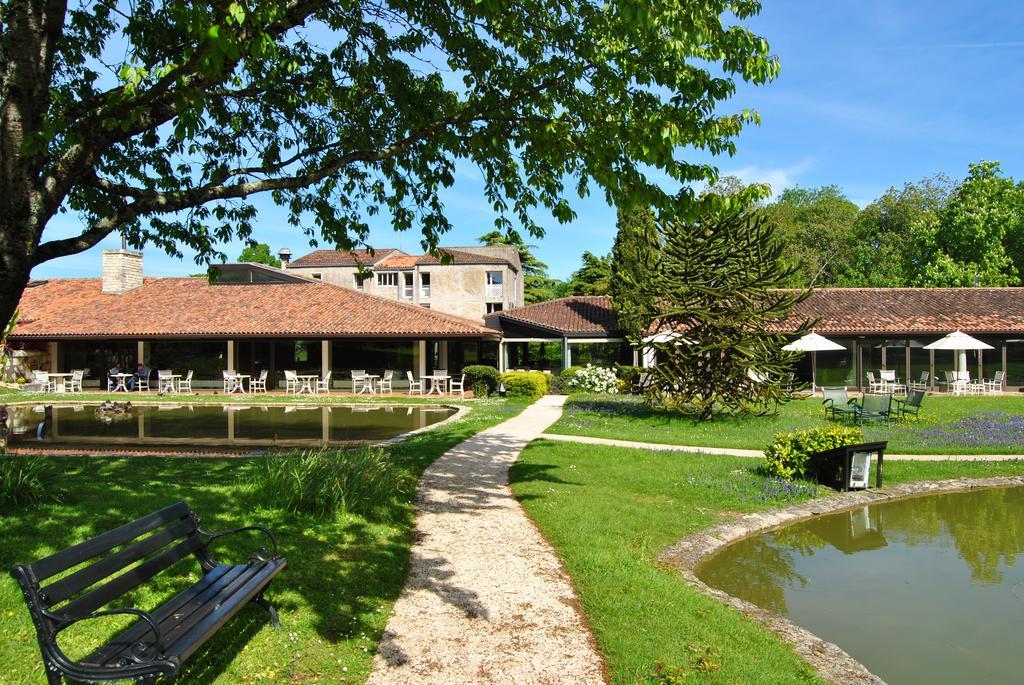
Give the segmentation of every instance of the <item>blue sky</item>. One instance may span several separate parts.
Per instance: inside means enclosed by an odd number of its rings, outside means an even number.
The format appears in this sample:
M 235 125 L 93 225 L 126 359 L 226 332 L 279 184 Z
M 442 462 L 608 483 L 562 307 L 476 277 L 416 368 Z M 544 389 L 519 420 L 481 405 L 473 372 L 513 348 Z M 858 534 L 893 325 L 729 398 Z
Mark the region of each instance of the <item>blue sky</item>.
M 1005 174 L 1024 179 L 1024 122 L 1019 75 L 1024 67 L 1024 3 L 984 0 L 966 3 L 949 0 L 868 0 L 814 3 L 797 0 L 767 0 L 761 15 L 747 24 L 766 38 L 782 62 L 782 73 L 774 83 L 756 88 L 741 84 L 737 95 L 723 110 L 758 109 L 764 122 L 740 135 L 737 155 L 716 160 L 721 173 L 770 184 L 776 193 L 789 186 L 839 185 L 854 202 L 864 206 L 890 187 L 942 172 L 956 179 L 965 176 L 968 161 L 1001 160 Z M 614 212 L 597 193 L 585 201 L 573 201 L 578 217 L 570 226 L 547 221 L 548 235 L 532 241 L 554 277 L 565 278 L 578 267 L 581 252 L 607 253 L 615 236 Z M 443 242 L 449 245 L 475 244 L 476 237 L 492 229 L 494 215 L 482 198 L 479 174 L 465 164 L 445 199 L 454 228 Z M 254 238 L 277 249 L 286 245 L 299 255 L 308 249 L 307 239 L 285 223 L 285 214 L 265 198 L 257 201 L 260 211 Z M 87 252 L 41 265 L 32 273 L 34 277 L 98 276 L 101 248 L 120 246 L 116 237 Z M 180 275 L 198 271 L 190 256 L 178 261 L 151 247 L 146 250 L 145 272 L 149 275 Z M 375 224 L 370 241 L 376 246 L 419 250 L 417 233 L 393 233 L 385 220 Z M 47 237 L 71 236 L 79 228 L 73 216 L 64 215 L 50 225 Z M 242 245 L 229 245 L 224 249 L 230 258 L 236 257 Z

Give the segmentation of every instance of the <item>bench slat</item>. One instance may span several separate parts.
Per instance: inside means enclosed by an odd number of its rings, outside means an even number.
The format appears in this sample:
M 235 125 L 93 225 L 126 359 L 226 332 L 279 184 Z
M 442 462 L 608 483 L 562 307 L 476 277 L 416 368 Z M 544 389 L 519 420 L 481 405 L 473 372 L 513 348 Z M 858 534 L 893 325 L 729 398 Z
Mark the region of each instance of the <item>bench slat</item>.
M 74 618 L 79 618 L 90 614 L 145 582 L 183 558 L 199 549 L 203 543 L 199 535 L 191 537 L 151 558 L 117 577 L 69 603 L 58 612 Z
M 30 564 L 29 567 L 36 580 L 40 582 L 59 573 L 165 525 L 188 515 L 191 511 L 185 501 L 180 501 L 156 512 L 87 540 Z
M 198 596 L 204 595 L 222 579 L 236 568 L 224 565 L 214 568 L 196 583 L 151 613 L 163 631 L 168 620 L 176 614 L 190 611 L 189 606 L 198 601 L 202 603 Z M 103 665 L 116 659 L 116 656 L 126 648 L 134 644 L 147 635 L 152 636 L 148 623 L 139 620 L 107 644 L 101 647 L 83 661 L 92 664 Z
M 148 537 L 107 557 L 81 569 L 43 588 L 45 595 L 47 607 L 52 607 L 98 582 L 103 579 L 111 576 L 137 561 L 141 560 L 163 547 L 196 531 L 194 520 L 187 518 L 159 531 Z

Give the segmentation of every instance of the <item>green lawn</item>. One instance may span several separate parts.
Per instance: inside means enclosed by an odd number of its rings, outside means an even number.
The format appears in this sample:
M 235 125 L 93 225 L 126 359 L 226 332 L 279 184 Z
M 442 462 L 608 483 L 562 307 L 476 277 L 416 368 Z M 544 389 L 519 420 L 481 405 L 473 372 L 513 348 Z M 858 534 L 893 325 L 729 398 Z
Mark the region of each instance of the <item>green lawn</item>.
M 749 459 L 658 452 L 543 441 L 532 442 L 510 471 L 513 490 L 548 541 L 553 545 L 573 580 L 614 683 L 793 683 L 818 681 L 811 671 L 780 639 L 743 615 L 699 593 L 655 560 L 670 543 L 733 514 L 783 506 L 808 496 L 798 493 L 790 500 L 753 471 L 756 463 Z M 985 476 L 1024 473 L 1024 462 L 886 462 L 886 482 L 966 476 Z
M 250 605 L 187 663 L 185 683 L 331 683 L 362 682 L 370 671 L 375 648 L 406 575 L 412 528 L 412 510 L 409 498 L 394 503 L 383 516 L 373 520 L 346 513 L 328 521 L 270 510 L 252 501 L 239 479 L 253 462 L 243 459 L 123 458 L 52 458 L 63 500 L 16 511 L 5 511 L 0 519 L 0 568 L 30 561 L 183 498 L 202 516 L 205 528 L 216 530 L 246 524 L 263 524 L 276 532 L 289 565 L 273 583 L 269 596 L 281 611 L 282 630 L 271 630 L 265 612 Z M 5 574 L 0 583 L 0 683 L 42 683 L 41 661 L 27 610 L 13 580 Z M 525 404 L 481 399 L 466 418 L 414 436 L 390 449 L 394 460 L 415 476 L 451 446 L 520 412 Z M 195 578 L 196 565 L 188 559 L 180 565 L 181 573 L 118 604 L 152 608 Z M 68 651 L 74 656 L 83 656 L 97 640 L 109 639 L 119 622 L 110 622 L 66 634 Z
M 820 398 L 807 398 L 794 401 L 782 407 L 776 417 L 736 417 L 719 416 L 708 422 L 695 422 L 692 417 L 672 412 L 651 410 L 634 396 L 574 395 L 568 399 L 562 418 L 547 431 L 553 433 L 670 444 L 751 449 L 764 449 L 771 441 L 774 434 L 824 425 L 825 419 Z M 1001 396 L 973 397 L 928 396 L 925 400 L 920 421 L 886 426 L 877 423 L 864 426 L 867 440 L 889 440 L 889 450 L 894 453 L 951 454 L 1024 454 L 1024 394 Z

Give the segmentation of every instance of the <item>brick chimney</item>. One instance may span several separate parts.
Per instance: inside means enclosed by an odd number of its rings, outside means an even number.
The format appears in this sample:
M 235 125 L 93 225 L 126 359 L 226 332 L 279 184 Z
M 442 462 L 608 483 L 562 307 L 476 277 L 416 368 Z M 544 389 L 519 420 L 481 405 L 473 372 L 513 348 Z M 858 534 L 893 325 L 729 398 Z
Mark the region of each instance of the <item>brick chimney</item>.
M 143 286 L 143 253 L 125 249 L 118 250 L 102 250 L 102 293 L 119 295 Z

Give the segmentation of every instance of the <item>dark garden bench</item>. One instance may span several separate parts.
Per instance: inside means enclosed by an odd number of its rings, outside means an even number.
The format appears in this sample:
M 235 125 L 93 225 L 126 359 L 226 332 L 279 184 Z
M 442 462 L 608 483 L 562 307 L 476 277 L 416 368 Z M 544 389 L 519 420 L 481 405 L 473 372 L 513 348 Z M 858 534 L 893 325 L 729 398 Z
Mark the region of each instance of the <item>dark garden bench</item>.
M 160 675 L 172 682 L 187 659 L 250 601 L 268 610 L 273 627 L 279 627 L 276 611 L 262 595 L 271 581 L 287 564 L 278 553 L 275 536 L 262 526 L 248 526 L 214 534 L 201 529 L 198 516 L 182 501 L 27 565 L 17 565 L 10 571 L 21 586 L 35 627 L 49 683 L 59 685 L 66 676 L 69 680 L 91 682 L 130 679 L 153 684 Z M 198 582 L 150 613 L 135 608 L 115 608 L 118 600 L 191 554 L 195 556 L 204 574 Z M 139 618 L 123 632 L 80 662 L 69 659 L 57 644 L 59 633 L 76 623 L 107 616 L 128 614 Z M 243 565 L 220 564 L 212 549 L 213 543 L 228 534 L 257 530 L 268 538 L 270 549 L 261 548 Z

